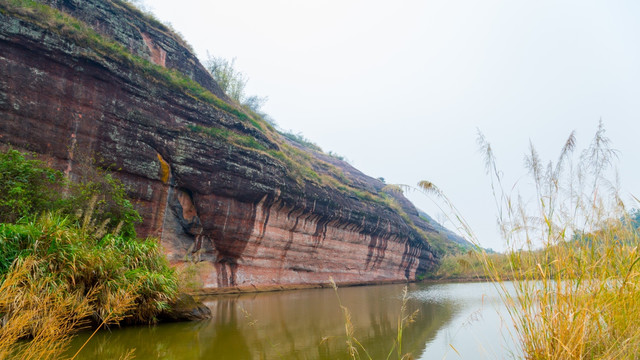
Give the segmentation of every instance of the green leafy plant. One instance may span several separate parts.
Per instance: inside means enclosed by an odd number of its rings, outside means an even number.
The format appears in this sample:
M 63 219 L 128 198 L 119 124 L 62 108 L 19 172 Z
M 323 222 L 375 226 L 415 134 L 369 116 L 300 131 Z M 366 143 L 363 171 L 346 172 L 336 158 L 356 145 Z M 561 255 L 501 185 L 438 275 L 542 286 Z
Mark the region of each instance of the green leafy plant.
M 234 58 L 230 60 L 220 57 L 216 57 L 209 55 L 204 64 L 224 92 L 238 103 L 242 103 L 246 96 L 245 89 L 248 79 L 245 75 L 236 69 L 235 64 L 236 59 Z
M 12 149 L 0 153 L 0 157 L 3 216 L 0 226 L 0 338 L 0 358 L 33 359 L 56 359 L 62 356 L 72 331 L 81 326 L 92 323 L 99 327 L 122 322 L 147 323 L 153 322 L 175 297 L 177 289 L 176 277 L 155 239 L 138 239 L 133 225 L 141 219 L 127 198 L 123 185 L 105 171 L 93 169 L 83 172 L 79 177 L 80 183 L 69 182 L 59 172 L 49 168 L 41 161 L 28 159 L 25 155 Z
M 0 155 L 3 175 L 0 179 L 0 188 L 4 189 L 2 204 L 25 204 L 11 209 L 5 208 L 3 223 L 0 223 L 0 276 L 7 273 L 15 261 L 29 257 L 42 266 L 39 273 L 34 276 L 52 280 L 54 284 L 84 289 L 88 292 L 95 288 L 101 289 L 94 307 L 97 317 L 103 317 L 100 312 L 109 312 L 109 298 L 120 289 L 125 289 L 135 284 L 135 291 L 139 296 L 136 301 L 137 307 L 130 315 L 136 322 L 149 322 L 166 307 L 168 301 L 174 296 L 176 287 L 175 278 L 155 239 L 137 239 L 134 226 L 141 218 L 127 198 L 123 185 L 109 174 L 101 170 L 92 170 L 92 174 L 82 174 L 80 183 L 69 183 L 57 172 L 47 167 L 40 161 L 26 159 L 24 155 L 15 150 L 10 149 Z
M 63 182 L 63 174 L 58 171 L 48 168 L 39 160 L 26 158 L 25 154 L 13 149 L 9 149 L 4 152 L 0 152 L 0 222 L 12 222 L 29 215 L 52 209 L 59 205 L 59 196 L 60 186 Z

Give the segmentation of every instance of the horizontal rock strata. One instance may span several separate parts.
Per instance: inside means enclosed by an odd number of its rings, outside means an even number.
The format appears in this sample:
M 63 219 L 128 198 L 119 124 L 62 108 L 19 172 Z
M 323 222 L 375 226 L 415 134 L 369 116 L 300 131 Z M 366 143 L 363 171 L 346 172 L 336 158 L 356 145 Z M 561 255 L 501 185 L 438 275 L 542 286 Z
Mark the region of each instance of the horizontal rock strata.
M 144 219 L 138 230 L 139 234 L 159 237 L 173 263 L 196 263 L 205 291 L 234 288 L 245 289 L 276 285 L 326 283 L 330 275 L 338 282 L 363 283 L 379 281 L 411 280 L 431 269 L 437 263 L 426 238 L 406 223 L 396 210 L 378 202 L 364 201 L 346 192 L 291 176 L 286 164 L 267 152 L 281 146 L 245 120 L 217 106 L 171 87 L 165 80 L 92 47 L 42 23 L 4 11 L 0 19 L 0 143 L 39 153 L 54 166 L 74 177 L 78 161 L 89 156 L 110 167 L 126 185 Z M 200 72 L 201 66 L 190 53 L 181 57 L 175 53 L 186 49 L 176 41 L 139 17 L 112 1 L 85 0 L 48 2 L 92 24 L 106 37 L 122 42 L 131 37 L 132 48 L 157 64 L 183 70 L 182 62 L 187 62 L 185 73 L 225 101 L 214 81 Z M 198 126 L 225 130 L 255 139 L 261 149 L 253 149 L 195 131 Z M 349 167 L 348 177 L 366 191 L 379 191 L 383 185 Z M 99 6 L 103 12 L 93 13 L 92 7 L 72 7 L 78 3 Z M 125 23 L 139 25 L 127 28 Z

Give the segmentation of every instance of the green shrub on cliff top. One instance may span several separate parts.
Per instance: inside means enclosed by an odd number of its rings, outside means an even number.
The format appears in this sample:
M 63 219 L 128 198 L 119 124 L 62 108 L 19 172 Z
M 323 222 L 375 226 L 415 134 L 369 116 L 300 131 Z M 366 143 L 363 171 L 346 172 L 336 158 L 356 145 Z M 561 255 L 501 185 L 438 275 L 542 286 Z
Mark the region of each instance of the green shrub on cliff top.
M 243 147 L 262 151 L 266 151 L 266 147 L 253 137 L 240 134 L 232 131 L 225 128 L 209 127 L 200 126 L 196 125 L 188 125 L 187 128 L 192 131 L 205 134 L 215 139 L 224 140 L 229 142 Z

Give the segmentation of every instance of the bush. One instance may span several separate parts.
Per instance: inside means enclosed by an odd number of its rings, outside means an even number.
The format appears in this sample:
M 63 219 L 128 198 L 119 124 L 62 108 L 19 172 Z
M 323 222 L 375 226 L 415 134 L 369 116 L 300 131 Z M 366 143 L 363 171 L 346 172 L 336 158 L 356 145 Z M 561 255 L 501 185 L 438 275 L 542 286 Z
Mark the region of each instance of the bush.
M 107 317 L 113 307 L 113 302 L 126 293 L 134 299 L 134 305 L 126 314 L 133 322 L 154 322 L 156 315 L 166 307 L 167 303 L 175 294 L 177 286 L 173 272 L 154 239 L 137 239 L 134 225 L 142 219 L 128 199 L 123 185 L 109 173 L 88 166 L 79 177 L 80 182 L 72 183 L 66 180 L 61 173 L 47 167 L 39 160 L 29 160 L 20 152 L 10 149 L 0 155 L 0 205 L 2 209 L 0 228 L 0 283 L 16 263 L 30 259 L 37 264 L 30 273 L 29 281 L 42 282 L 52 290 L 66 295 L 80 290 L 84 295 L 95 294 L 97 298 L 91 304 L 94 317 L 98 321 Z M 0 308 L 0 314 L 7 313 Z
M 209 55 L 204 64 L 207 69 L 211 74 L 214 79 L 225 93 L 238 104 L 254 113 L 258 116 L 264 118 L 269 116 L 259 111 L 268 99 L 268 97 L 262 97 L 255 95 L 248 96 L 245 92 L 245 88 L 248 81 L 246 76 L 235 68 L 235 57 L 230 61 L 224 58 Z
M 205 63 L 206 67 L 224 92 L 231 98 L 240 103 L 244 100 L 245 95 L 244 89 L 248 80 L 245 75 L 235 69 L 235 57 L 230 61 L 221 57 L 209 56 Z
M 89 163 L 76 165 L 76 171 L 81 172 L 74 180 L 68 184 L 69 194 L 62 203 L 61 211 L 65 214 L 78 218 L 83 216 L 84 211 L 91 210 L 91 220 L 97 224 L 104 224 L 103 231 L 115 231 L 127 237 L 136 237 L 135 225 L 143 220 L 129 199 L 124 185 L 110 173 Z
M 82 216 L 81 211 L 94 199 L 92 207 L 92 221 L 104 224 L 107 231 L 118 229 L 123 235 L 136 237 L 135 226 L 142 219 L 126 196 L 126 191 L 122 183 L 107 172 L 98 168 L 83 164 L 82 174 L 73 182 L 68 181 L 61 172 L 48 167 L 42 161 L 35 159 L 29 159 L 22 153 L 14 149 L 10 149 L 5 152 L 0 152 L 0 223 L 13 223 L 24 217 L 32 217 L 47 211 L 59 211 L 63 214 L 78 218 Z
M 57 213 L 46 213 L 36 218 L 24 218 L 14 224 L 0 224 L 0 276 L 5 276 L 14 264 L 32 258 L 37 264 L 30 273 L 31 281 L 46 283 L 49 290 L 61 294 L 70 295 L 79 291 L 84 296 L 94 293 L 95 297 L 90 306 L 94 319 L 98 324 L 117 308 L 120 297 L 125 293 L 134 299 L 132 308 L 126 313 L 130 321 L 138 323 L 154 322 L 157 315 L 166 308 L 168 303 L 175 294 L 177 286 L 173 272 L 154 239 L 139 239 L 122 234 L 111 233 L 103 234 L 94 226 L 89 225 L 91 221 L 74 222 L 70 218 Z
M 60 192 L 63 182 L 63 176 L 61 172 L 48 168 L 40 160 L 28 160 L 20 151 L 11 149 L 0 153 L 0 222 L 13 222 L 25 216 L 55 208 L 60 206 Z

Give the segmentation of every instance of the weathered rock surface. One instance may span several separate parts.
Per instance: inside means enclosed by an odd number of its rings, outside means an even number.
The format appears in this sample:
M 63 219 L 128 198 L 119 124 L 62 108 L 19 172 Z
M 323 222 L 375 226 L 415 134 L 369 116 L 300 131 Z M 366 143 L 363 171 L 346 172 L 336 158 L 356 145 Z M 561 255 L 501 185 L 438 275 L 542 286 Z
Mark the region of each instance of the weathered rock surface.
M 72 176 L 79 156 L 89 154 L 112 168 L 128 187 L 144 219 L 138 234 L 159 237 L 172 263 L 197 262 L 204 290 L 267 288 L 271 286 L 326 283 L 330 275 L 339 283 L 358 283 L 411 280 L 433 268 L 437 261 L 426 237 L 407 224 L 397 211 L 379 202 L 364 201 L 349 193 L 311 181 L 293 178 L 283 162 L 265 152 L 192 131 L 194 126 L 218 128 L 254 138 L 265 149 L 279 149 L 278 143 L 238 117 L 191 95 L 173 89 L 160 79 L 118 59 L 95 51 L 91 46 L 65 36 L 62 31 L 4 9 L 0 16 L 0 143 L 35 152 Z M 84 21 L 105 36 L 122 43 L 134 53 L 158 64 L 180 70 L 222 99 L 227 99 L 192 54 L 175 38 L 116 0 L 45 0 L 50 4 Z M 344 163 L 339 163 L 352 187 L 374 194 L 382 190 L 383 183 L 366 176 Z M 427 225 L 421 224 L 427 235 L 437 233 Z
M 41 2 L 67 13 L 89 25 L 97 31 L 125 46 L 134 54 L 151 61 L 160 66 L 179 70 L 202 85 L 220 98 L 226 99 L 226 96 L 192 52 L 186 43 L 178 37 L 172 35 L 171 29 L 156 20 L 147 17 L 130 4 L 123 1 L 49 0 L 41 0 Z
M 210 308 L 200 301 L 196 300 L 192 295 L 181 293 L 176 298 L 169 306 L 169 309 L 163 312 L 159 316 L 159 320 L 167 322 L 192 321 L 208 319 L 212 317 L 212 312 Z

